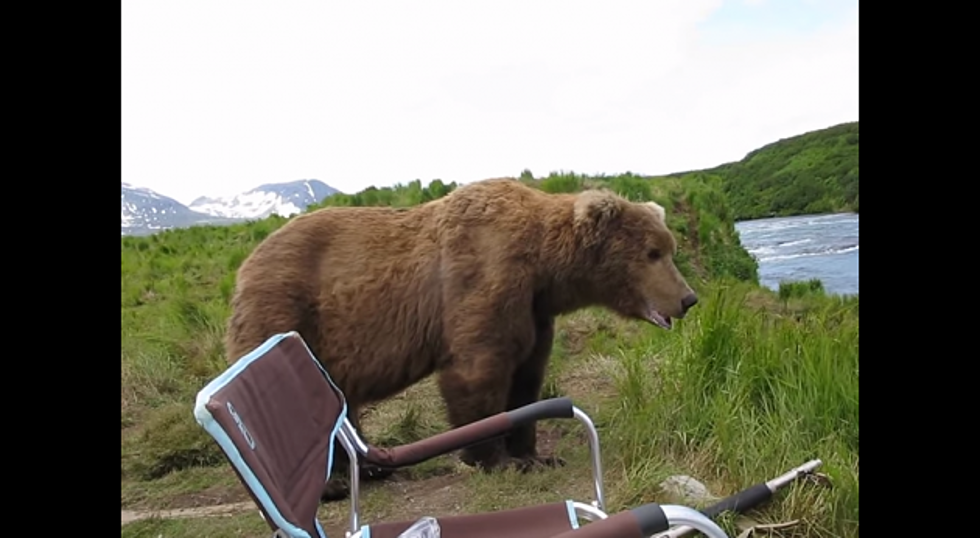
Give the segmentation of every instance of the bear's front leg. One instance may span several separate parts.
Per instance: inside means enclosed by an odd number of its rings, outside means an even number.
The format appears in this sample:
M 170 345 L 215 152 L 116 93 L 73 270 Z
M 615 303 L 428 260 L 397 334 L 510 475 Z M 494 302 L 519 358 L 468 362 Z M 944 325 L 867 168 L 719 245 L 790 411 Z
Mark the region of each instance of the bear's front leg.
M 485 355 L 455 359 L 453 364 L 441 372 L 439 378 L 439 387 L 446 404 L 448 419 L 452 427 L 460 427 L 498 413 L 505 411 L 510 382 L 510 367 L 504 372 L 500 372 L 499 358 Z M 499 438 L 465 448 L 461 451 L 460 458 L 465 464 L 487 470 L 501 467 L 509 463 L 503 440 Z
M 481 272 L 463 271 L 449 279 L 445 295 L 456 299 L 446 302 L 444 326 L 448 356 L 440 366 L 439 384 L 452 427 L 459 427 L 511 409 L 523 402 L 535 401 L 541 388 L 544 364 L 550 351 L 553 329 L 550 318 L 535 319 L 532 296 L 511 271 L 499 268 L 485 269 Z M 518 429 L 512 442 L 506 435 L 462 450 L 459 458 L 465 463 L 485 470 L 513 466 L 525 471 L 538 465 L 534 452 L 534 425 Z M 508 445 L 514 446 L 521 457 L 515 458 L 508 453 Z M 493 259 L 492 254 L 480 253 Z M 536 348 L 539 340 L 543 348 Z
M 547 366 L 553 345 L 554 333 L 554 318 L 549 316 L 535 317 L 535 342 L 529 354 L 517 368 L 512 376 L 510 391 L 506 409 L 511 410 L 538 401 L 546 373 Z M 513 430 L 506 439 L 506 450 L 510 457 L 520 459 L 523 467 L 532 467 L 537 465 L 554 466 L 565 464 L 562 459 L 550 456 L 538 457 L 536 449 L 536 424 L 529 424 Z

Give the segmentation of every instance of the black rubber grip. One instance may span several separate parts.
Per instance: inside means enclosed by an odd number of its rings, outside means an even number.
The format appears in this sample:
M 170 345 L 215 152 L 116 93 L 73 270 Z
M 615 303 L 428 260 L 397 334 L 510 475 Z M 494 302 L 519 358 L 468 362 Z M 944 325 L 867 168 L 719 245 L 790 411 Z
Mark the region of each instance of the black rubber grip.
M 573 418 L 573 404 L 570 398 L 566 397 L 560 397 L 538 401 L 516 409 L 507 412 L 508 417 L 514 427 L 521 426 L 531 422 L 545 419 L 564 418 Z
M 656 503 L 649 503 L 630 510 L 636 518 L 639 525 L 642 531 L 642 536 L 648 536 L 669 530 L 670 526 L 666 516 L 660 505 Z
M 730 511 L 738 513 L 744 513 L 768 500 L 772 495 L 771 491 L 764 483 L 760 483 L 728 497 L 704 509 L 700 510 L 700 512 L 710 518 L 714 518 L 723 512 Z

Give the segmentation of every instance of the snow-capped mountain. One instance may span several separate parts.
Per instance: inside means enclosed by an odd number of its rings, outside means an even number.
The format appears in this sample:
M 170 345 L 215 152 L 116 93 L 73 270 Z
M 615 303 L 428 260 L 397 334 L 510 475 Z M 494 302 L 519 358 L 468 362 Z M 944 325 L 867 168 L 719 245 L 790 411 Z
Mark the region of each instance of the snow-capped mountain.
M 133 186 L 122 181 L 121 186 L 121 235 L 144 235 L 167 229 L 183 227 L 199 224 L 220 224 L 233 222 L 229 219 L 214 218 L 214 216 L 194 211 L 178 201 L 145 188 Z
M 218 198 L 201 197 L 193 201 L 189 207 L 171 198 L 146 188 L 138 187 L 122 182 L 122 218 L 121 225 L 122 235 L 144 235 L 167 229 L 199 225 L 220 225 L 265 218 L 274 213 L 284 216 L 289 216 L 302 212 L 311 204 L 320 202 L 325 198 L 339 191 L 318 180 L 312 179 L 273 184 L 264 184 L 249 191 L 233 196 Z
M 241 219 L 259 219 L 268 217 L 274 213 L 286 217 L 300 213 L 309 205 L 320 202 L 325 198 L 339 191 L 318 180 L 312 179 L 304 179 L 285 183 L 265 184 L 243 193 L 232 196 L 212 198 L 202 196 L 190 203 L 189 208 L 195 211 L 218 217 Z

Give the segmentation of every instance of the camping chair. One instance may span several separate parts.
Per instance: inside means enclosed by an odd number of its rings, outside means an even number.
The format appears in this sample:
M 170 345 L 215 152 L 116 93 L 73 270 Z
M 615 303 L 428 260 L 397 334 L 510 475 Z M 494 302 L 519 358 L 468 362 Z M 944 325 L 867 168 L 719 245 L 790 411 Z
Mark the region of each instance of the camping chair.
M 385 449 L 365 443 L 348 419 L 346 399 L 296 331 L 275 335 L 237 361 L 197 393 L 195 419 L 216 440 L 277 538 L 327 538 L 316 515 L 323 486 L 330 476 L 334 458 L 335 441 L 339 441 L 350 459 L 350 517 L 347 538 L 395 538 L 415 521 L 362 524 L 359 512 L 359 459 L 387 469 L 409 466 L 507 433 L 514 428 L 543 419 L 576 418 L 587 428 L 593 464 L 594 500 L 589 504 L 567 500 L 527 507 L 479 514 L 436 517 L 443 537 L 581 538 L 646 537 L 678 525 L 687 525 L 711 538 L 727 538 L 726 534 L 702 513 L 684 506 L 650 504 L 609 516 L 605 513 L 598 436 L 590 418 L 567 398 L 546 399 L 409 444 Z M 579 518 L 591 522 L 580 527 Z

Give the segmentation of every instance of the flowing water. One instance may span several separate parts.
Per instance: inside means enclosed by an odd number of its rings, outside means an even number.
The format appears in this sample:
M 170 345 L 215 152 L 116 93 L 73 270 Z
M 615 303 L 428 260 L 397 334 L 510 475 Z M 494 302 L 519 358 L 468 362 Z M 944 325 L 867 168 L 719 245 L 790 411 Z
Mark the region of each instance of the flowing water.
M 826 291 L 833 294 L 858 294 L 859 216 L 854 213 L 833 214 L 761 219 L 735 223 L 743 245 L 758 260 L 760 283 L 772 289 L 778 289 L 779 282 L 785 280 L 798 281 L 816 278 L 821 280 Z

